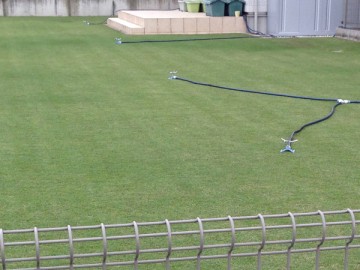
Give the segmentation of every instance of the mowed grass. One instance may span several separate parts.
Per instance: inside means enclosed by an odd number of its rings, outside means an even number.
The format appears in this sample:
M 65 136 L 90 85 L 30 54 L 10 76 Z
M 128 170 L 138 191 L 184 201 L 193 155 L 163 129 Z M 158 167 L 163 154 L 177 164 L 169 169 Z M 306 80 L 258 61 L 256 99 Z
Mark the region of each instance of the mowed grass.
M 168 80 L 169 71 L 177 70 L 179 76 L 203 82 L 255 90 L 311 96 L 360 100 L 360 43 L 333 38 L 301 39 L 257 39 L 253 38 L 184 42 L 127 44 L 115 45 L 114 37 L 122 37 L 124 41 L 147 39 L 176 39 L 184 36 L 131 37 L 123 35 L 102 25 L 84 26 L 82 18 L 25 18 L 0 18 L 0 163 L 0 228 L 7 229 L 77 225 L 124 223 L 134 221 L 151 221 L 206 217 L 215 217 L 314 211 L 321 210 L 359 209 L 360 181 L 359 161 L 360 157 L 360 106 L 356 104 L 339 106 L 333 118 L 320 124 L 307 128 L 297 136 L 296 154 L 279 153 L 284 146 L 280 138 L 286 138 L 303 124 L 320 118 L 329 113 L 333 103 L 290 99 L 241 93 L 197 86 L 174 80 Z M 102 21 L 102 17 L 91 21 Z

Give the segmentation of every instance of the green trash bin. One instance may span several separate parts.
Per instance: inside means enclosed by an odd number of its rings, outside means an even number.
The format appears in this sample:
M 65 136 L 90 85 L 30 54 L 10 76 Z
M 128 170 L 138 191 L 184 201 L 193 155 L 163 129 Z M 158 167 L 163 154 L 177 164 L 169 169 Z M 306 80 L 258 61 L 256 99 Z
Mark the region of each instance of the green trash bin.
M 187 12 L 198 13 L 200 10 L 200 5 L 201 1 L 199 0 L 185 0 L 186 4 Z
M 204 0 L 205 7 L 207 16 L 218 16 L 216 17 L 224 16 L 225 14 L 225 2 L 222 1 L 224 0 Z
M 225 16 L 235 16 L 235 11 L 240 11 L 240 15 L 241 17 L 244 13 L 245 7 L 245 1 L 241 0 L 221 0 L 225 2 Z

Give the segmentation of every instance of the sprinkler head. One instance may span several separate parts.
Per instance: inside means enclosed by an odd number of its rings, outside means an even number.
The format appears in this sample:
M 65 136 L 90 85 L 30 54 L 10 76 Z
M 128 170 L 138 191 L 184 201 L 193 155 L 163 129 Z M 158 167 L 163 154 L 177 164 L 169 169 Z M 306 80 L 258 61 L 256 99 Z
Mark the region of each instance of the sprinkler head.
M 291 148 L 291 143 L 297 142 L 299 140 L 289 140 L 281 138 L 286 145 L 284 149 L 280 150 L 280 153 L 287 152 L 289 152 L 294 153 L 295 151 L 296 150 Z
M 177 71 L 171 71 L 170 73 L 170 77 L 169 75 L 168 79 L 173 80 L 177 78 L 176 73 L 177 75 Z
M 290 145 L 286 145 L 284 149 L 280 150 L 280 153 L 287 152 L 289 152 L 294 153 L 295 151 L 295 149 L 292 149 Z
M 115 44 L 119 45 L 123 43 L 122 42 L 121 38 L 115 38 Z

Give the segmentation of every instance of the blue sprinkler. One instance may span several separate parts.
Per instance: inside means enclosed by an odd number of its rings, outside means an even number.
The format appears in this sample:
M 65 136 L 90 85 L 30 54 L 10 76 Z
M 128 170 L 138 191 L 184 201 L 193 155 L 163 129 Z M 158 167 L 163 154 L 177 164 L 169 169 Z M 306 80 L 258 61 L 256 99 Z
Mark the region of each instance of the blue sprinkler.
M 295 151 L 296 150 L 291 148 L 291 143 L 299 141 L 297 140 L 288 140 L 281 138 L 284 142 L 285 144 L 286 142 L 285 149 L 284 147 L 281 151 L 280 149 L 280 153 L 287 152 L 289 152 L 294 153 Z

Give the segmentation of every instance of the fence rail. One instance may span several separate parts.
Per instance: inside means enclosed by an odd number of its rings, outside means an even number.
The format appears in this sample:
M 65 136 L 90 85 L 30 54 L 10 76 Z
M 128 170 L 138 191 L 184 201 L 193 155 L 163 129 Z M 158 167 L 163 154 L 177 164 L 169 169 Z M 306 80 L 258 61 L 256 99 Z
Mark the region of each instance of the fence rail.
M 271 215 L 264 215 L 215 218 L 195 218 L 197 219 L 151 222 L 134 222 L 123 224 L 84 226 L 71 226 L 52 228 L 37 228 L 13 230 L 6 230 L 0 229 L 0 251 L 1 265 L 3 270 L 15 269 L 19 270 L 60 269 L 110 269 L 114 267 L 129 266 L 136 270 L 145 264 L 159 264 L 162 269 L 169 269 L 178 262 L 192 261 L 197 269 L 202 269 L 202 263 L 207 260 L 223 260 L 226 264 L 225 268 L 229 270 L 236 266 L 234 258 L 254 257 L 257 270 L 262 268 L 264 256 L 274 255 L 283 256 L 287 259 L 281 269 L 291 269 L 293 255 L 301 253 L 314 253 L 315 257 L 313 264 L 317 270 L 321 267 L 321 254 L 331 251 L 343 251 L 342 262 L 344 269 L 349 269 L 350 251 L 354 249 L 360 250 L 360 236 L 357 231 L 357 226 L 360 222 L 360 210 L 347 209 L 339 211 L 320 211 L 304 213 L 291 213 Z M 360 259 L 357 255 L 357 264 L 357 268 L 360 264 Z

